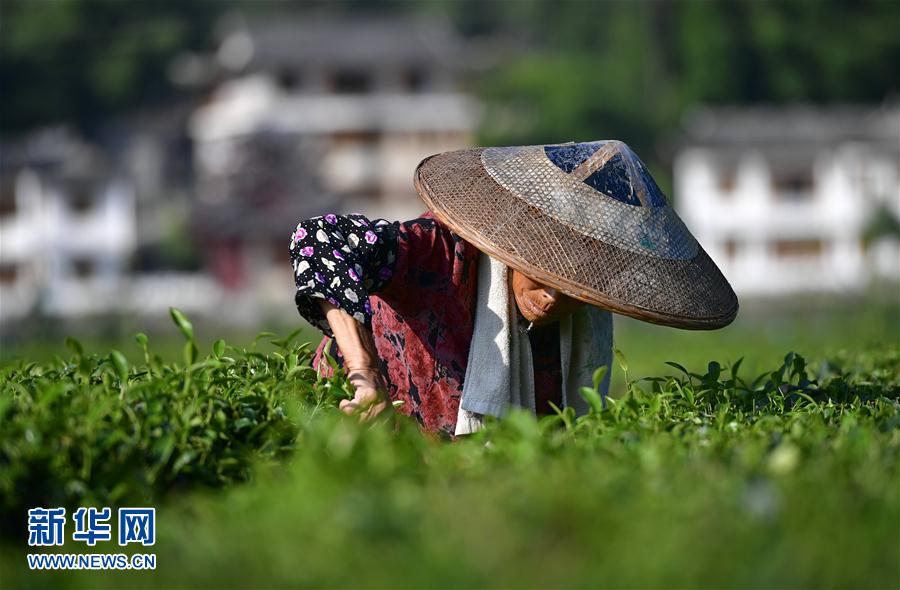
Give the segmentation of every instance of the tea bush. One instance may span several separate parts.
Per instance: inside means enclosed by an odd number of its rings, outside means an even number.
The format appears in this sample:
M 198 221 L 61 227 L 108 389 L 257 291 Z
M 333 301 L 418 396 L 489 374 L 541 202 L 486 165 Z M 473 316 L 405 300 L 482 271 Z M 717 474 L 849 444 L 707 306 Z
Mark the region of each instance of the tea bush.
M 408 588 L 524 587 L 889 588 L 900 578 L 900 355 L 894 350 L 863 358 L 835 358 L 814 375 L 799 356 L 789 354 L 782 365 L 746 384 L 737 368 L 712 364 L 704 375 L 685 374 L 632 385 L 625 396 L 601 406 L 595 392 L 583 392 L 594 401 L 593 413 L 577 419 L 569 412 L 539 421 L 524 413 L 513 414 L 470 439 L 448 444 L 423 437 L 404 420 L 394 427 L 361 427 L 331 415 L 303 423 L 288 477 L 278 474 L 219 496 L 176 503 L 159 526 L 168 528 L 159 547 L 160 571 L 144 579 L 119 575 L 103 580 L 113 587 L 124 584 L 209 587 L 270 586 Z
M 340 377 L 318 381 L 309 367 L 309 348 L 288 338 L 273 340 L 278 350 L 268 354 L 216 344 L 203 360 L 193 348 L 190 326 L 177 312 L 174 317 L 187 338 L 183 366 L 160 366 L 148 352 L 143 366 L 127 367 L 113 356 L 87 357 L 73 344 L 75 357 L 46 367 L 22 365 L 5 374 L 0 425 L 4 509 L 19 519 L 26 506 L 69 503 L 100 506 L 138 497 L 144 505 L 159 501 L 157 567 L 153 572 L 28 572 L 23 547 L 7 544 L 0 559 L 1 582 L 24 586 L 115 587 L 776 587 L 897 587 L 900 568 L 900 352 L 895 348 L 832 356 L 812 366 L 793 352 L 777 367 L 751 379 L 741 376 L 740 364 L 710 363 L 704 373 L 693 373 L 672 362 L 674 375 L 631 382 L 623 397 L 602 401 L 594 388 L 582 390 L 593 411 L 577 418 L 570 409 L 540 420 L 516 412 L 474 436 L 450 444 L 422 434 L 408 419 L 397 417 L 362 426 L 335 411 L 336 399 L 350 394 Z M 209 488 L 247 478 L 252 482 L 213 493 Z M 204 490 L 168 495 L 168 491 L 196 483 Z M 627 360 L 618 354 L 618 366 L 627 374 Z
M 248 479 L 253 463 L 282 457 L 293 448 L 299 427 L 285 415 L 287 404 L 333 407 L 328 398 L 348 394 L 339 378 L 317 382 L 308 344 L 294 345 L 295 333 L 283 339 L 270 340 L 278 350 L 264 355 L 252 349 L 236 349 L 219 340 L 208 355 L 200 359 L 191 323 L 176 309 L 171 316 L 185 337 L 184 364 L 164 364 L 153 354 L 145 334 L 134 337 L 144 352 L 145 364 L 132 367 L 116 349 L 103 356 L 86 354 L 77 340 L 66 339 L 73 356 L 45 365 L 23 362 L 0 369 L 0 530 L 20 532 L 27 507 L 40 506 L 110 505 L 153 500 L 164 493 L 191 485 L 217 486 Z M 274 334 L 261 334 L 258 338 L 272 338 Z

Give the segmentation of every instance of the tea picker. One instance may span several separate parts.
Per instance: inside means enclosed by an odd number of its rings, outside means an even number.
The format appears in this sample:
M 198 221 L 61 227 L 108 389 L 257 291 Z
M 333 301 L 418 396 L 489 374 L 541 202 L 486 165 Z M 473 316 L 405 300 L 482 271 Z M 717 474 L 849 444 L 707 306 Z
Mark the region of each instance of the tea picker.
M 292 235 L 290 247 L 298 312 L 327 335 L 316 352 L 316 367 L 328 374 L 325 352 L 339 359 L 356 391 L 355 399 L 342 401 L 342 409 L 367 419 L 400 400 L 399 411 L 414 416 L 425 431 L 461 435 L 481 429 L 485 415 L 502 417 L 514 406 L 545 414 L 557 407 L 572 407 L 579 415 L 589 408 L 577 391 L 590 385 L 595 368 L 611 365 L 613 312 L 663 325 L 689 329 L 718 329 L 733 321 L 739 304 L 730 284 L 671 207 L 641 160 L 621 141 L 607 140 L 583 143 L 468 149 L 427 157 L 415 171 L 415 186 L 430 212 L 404 223 L 369 219 L 361 215 L 327 215 L 300 222 Z M 610 384 L 608 371 L 599 389 L 604 396 Z

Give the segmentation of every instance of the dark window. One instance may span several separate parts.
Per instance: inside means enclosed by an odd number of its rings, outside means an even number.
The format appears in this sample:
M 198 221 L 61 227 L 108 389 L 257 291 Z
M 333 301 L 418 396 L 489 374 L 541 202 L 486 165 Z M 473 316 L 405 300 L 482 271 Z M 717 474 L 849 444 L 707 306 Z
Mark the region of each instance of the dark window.
M 369 131 L 342 131 L 333 133 L 330 137 L 333 147 L 356 146 L 360 146 L 373 145 L 379 142 L 380 136 L 379 132 Z
M 718 179 L 718 187 L 720 192 L 728 197 L 732 193 L 736 185 L 736 181 L 737 171 L 735 166 L 723 165 L 719 168 Z
M 333 87 L 335 92 L 345 94 L 360 94 L 368 92 L 371 87 L 371 78 L 366 72 L 359 70 L 343 70 L 335 73 L 333 77 Z
M 94 263 L 89 259 L 74 259 L 72 263 L 73 272 L 76 277 L 80 279 L 91 277 L 94 273 Z
M 778 199 L 791 201 L 806 200 L 812 198 L 813 194 L 814 183 L 812 171 L 811 167 L 807 168 L 798 168 L 777 170 L 773 170 L 772 175 L 772 187 Z
M 725 255 L 729 259 L 733 259 L 736 255 L 739 247 L 738 242 L 734 239 L 727 239 L 724 244 Z
M 68 200 L 69 209 L 74 213 L 83 214 L 88 212 L 94 207 L 94 200 L 90 185 L 86 183 L 77 183 L 72 185 Z
M 428 74 L 425 70 L 417 68 L 409 69 L 405 74 L 405 85 L 407 89 L 413 92 L 420 92 L 428 88 L 429 84 Z
M 775 252 L 778 257 L 807 257 L 820 255 L 823 249 L 823 244 L 821 240 L 817 239 L 797 239 L 795 240 L 777 240 L 774 244 Z
M 291 92 L 299 88 L 302 82 L 301 77 L 298 71 L 292 68 L 285 67 L 278 70 L 276 77 L 279 87 L 286 92 Z
M 0 178 L 0 217 L 9 216 L 15 214 L 16 210 L 15 187 L 14 175 L 5 175 Z
M 17 277 L 17 269 L 16 265 L 9 263 L 0 264 L 0 284 L 10 284 L 15 282 Z

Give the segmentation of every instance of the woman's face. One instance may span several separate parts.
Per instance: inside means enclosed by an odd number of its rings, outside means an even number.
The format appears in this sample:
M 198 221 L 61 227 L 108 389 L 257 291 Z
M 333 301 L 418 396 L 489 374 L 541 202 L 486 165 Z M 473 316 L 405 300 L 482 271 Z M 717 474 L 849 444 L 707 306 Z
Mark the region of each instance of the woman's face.
M 534 281 L 518 271 L 513 270 L 511 274 L 511 285 L 517 306 L 524 319 L 537 325 L 552 323 L 584 303 L 567 296 L 550 287 Z

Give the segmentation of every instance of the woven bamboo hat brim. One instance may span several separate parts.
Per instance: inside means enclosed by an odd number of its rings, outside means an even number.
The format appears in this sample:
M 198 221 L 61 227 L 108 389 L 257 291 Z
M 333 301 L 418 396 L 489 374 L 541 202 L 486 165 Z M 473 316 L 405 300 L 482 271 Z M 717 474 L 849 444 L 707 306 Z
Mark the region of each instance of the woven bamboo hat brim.
M 730 323 L 737 313 L 738 301 L 730 285 L 669 204 L 641 161 L 622 141 L 598 141 L 589 143 L 469 149 L 438 154 L 423 160 L 416 169 L 415 184 L 420 196 L 439 219 L 466 240 L 498 260 L 540 282 L 587 303 L 650 322 L 688 329 L 717 329 Z

